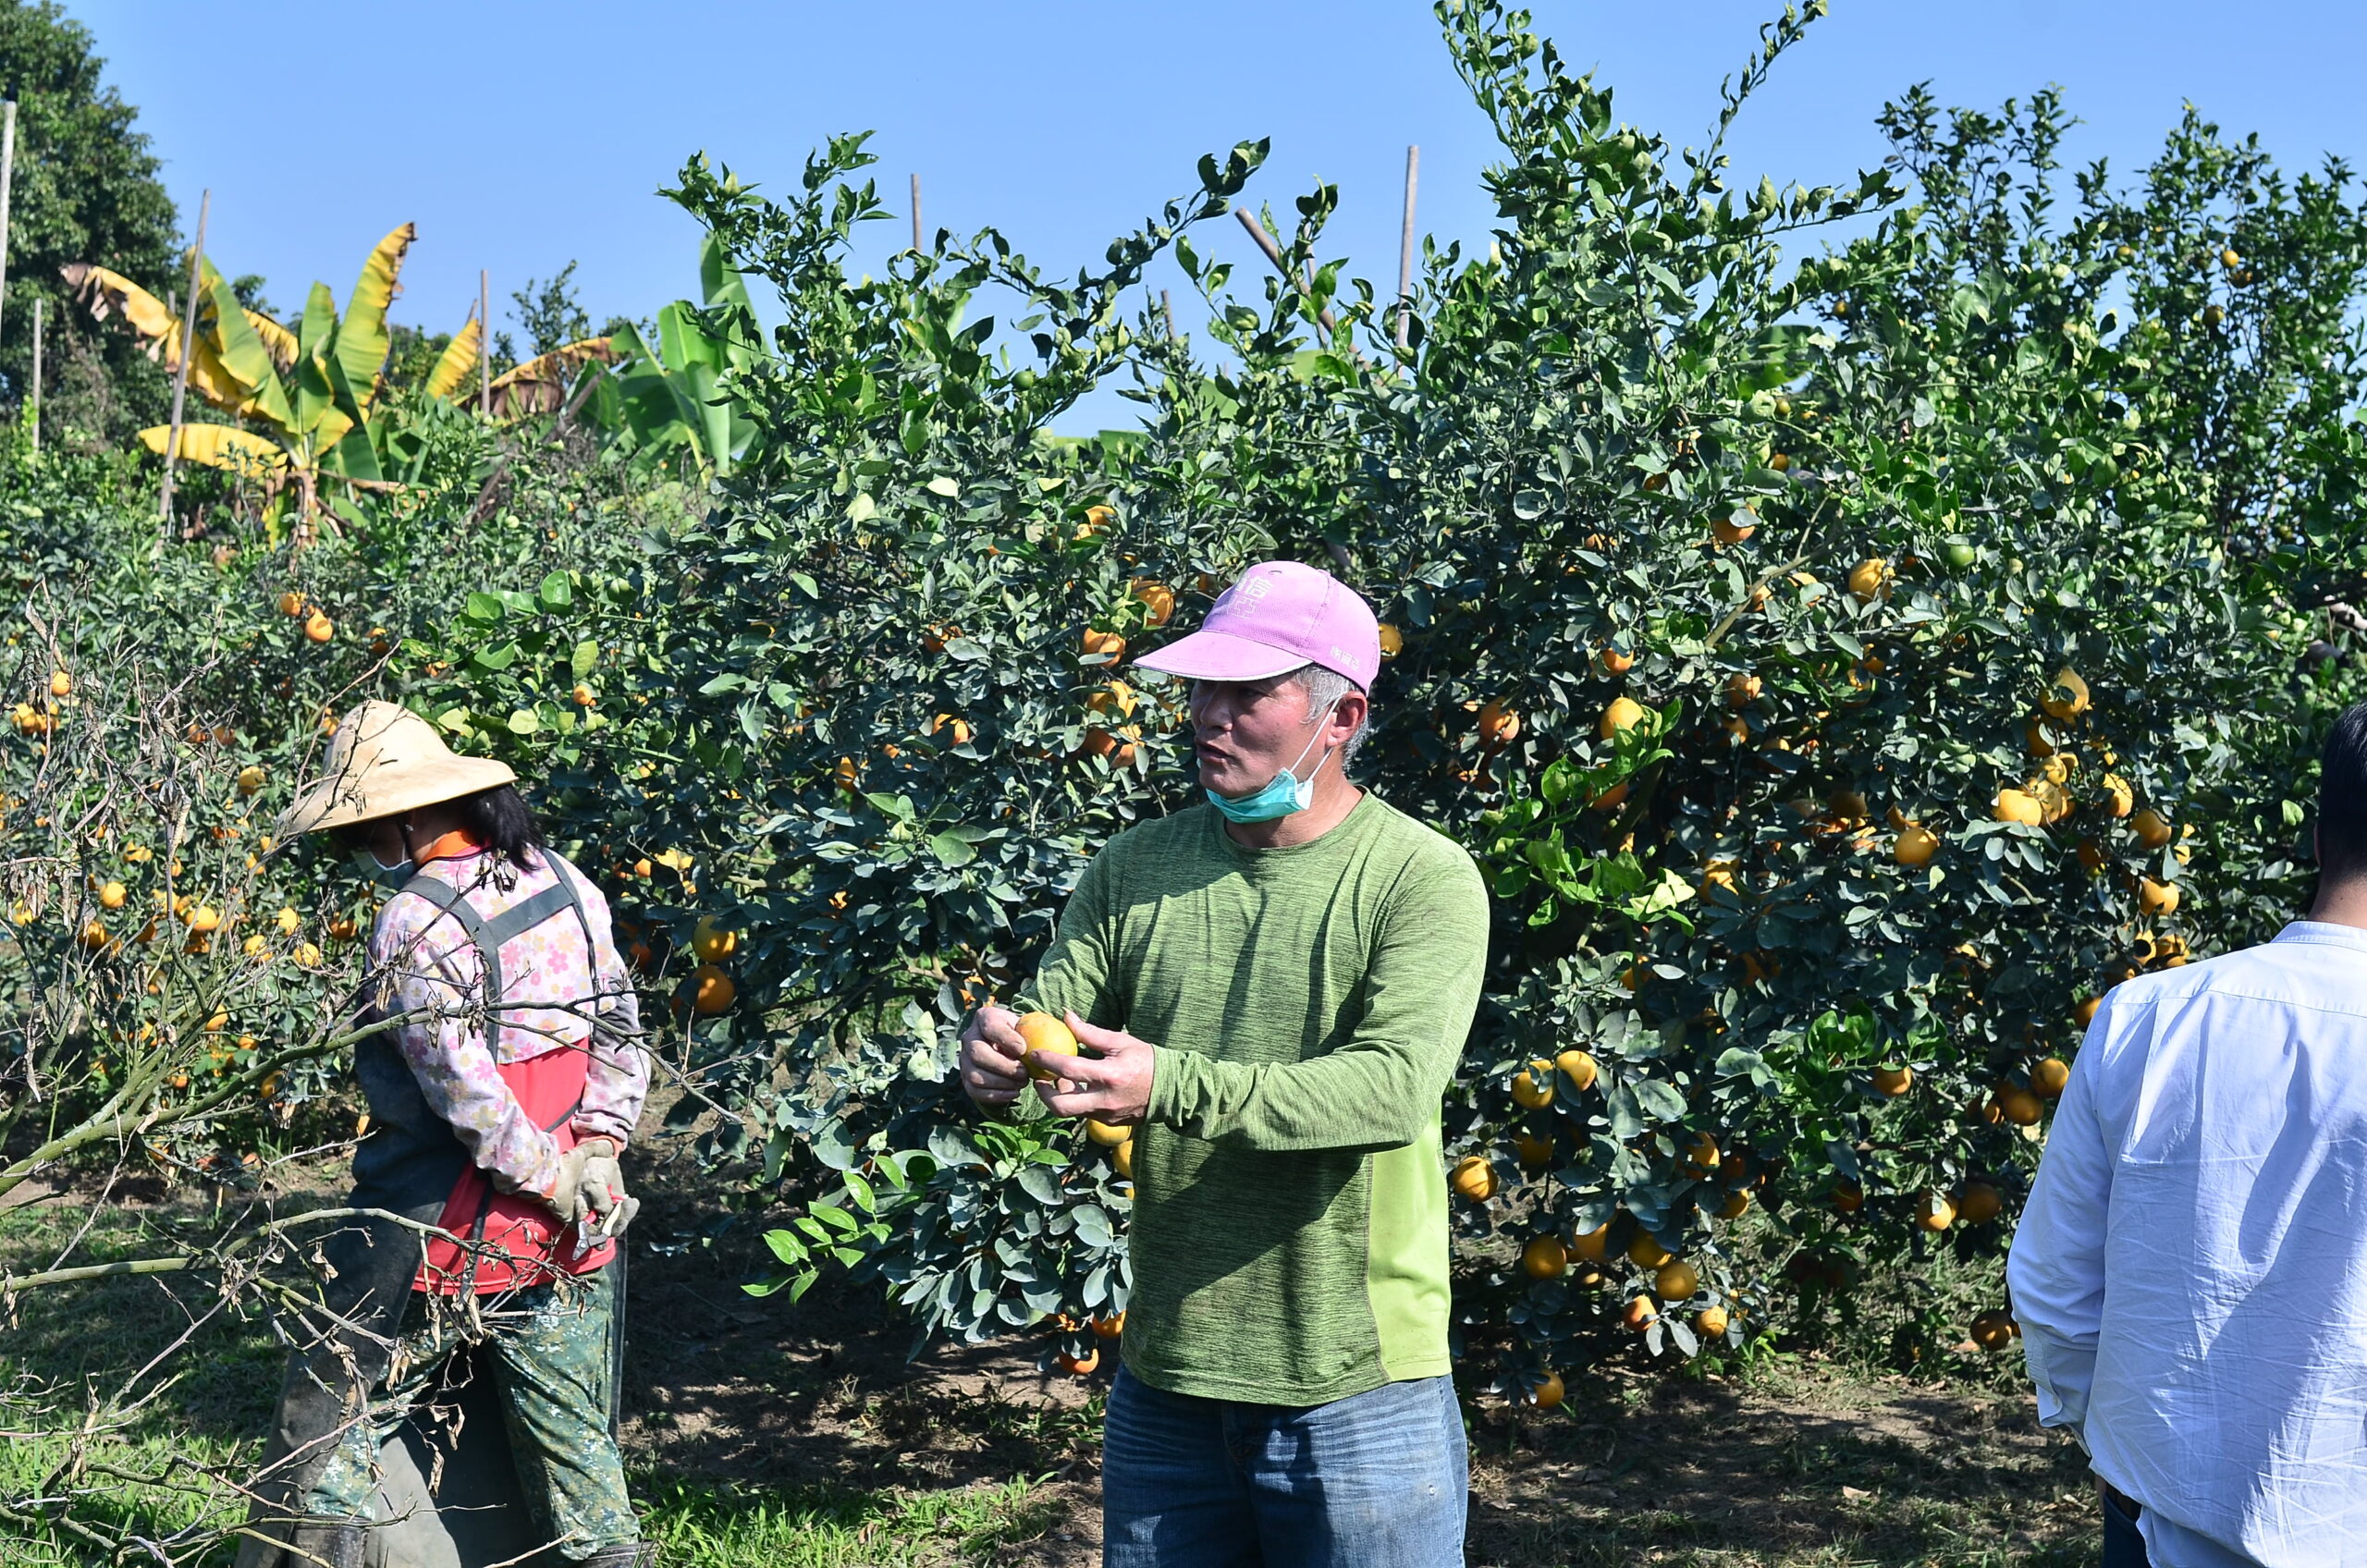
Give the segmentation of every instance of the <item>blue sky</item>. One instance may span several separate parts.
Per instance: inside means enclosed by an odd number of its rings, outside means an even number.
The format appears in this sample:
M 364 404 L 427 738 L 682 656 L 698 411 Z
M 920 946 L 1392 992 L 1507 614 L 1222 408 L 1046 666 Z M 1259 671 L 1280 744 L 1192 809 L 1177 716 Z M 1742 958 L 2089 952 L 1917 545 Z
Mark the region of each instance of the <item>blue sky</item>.
M 1422 145 L 1420 227 L 1440 238 L 1484 238 L 1491 218 L 1476 177 L 1493 147 L 1448 64 L 1426 0 L 1196 0 L 1187 6 L 1125 0 L 877 0 L 868 5 L 404 0 L 386 6 L 324 6 L 316 0 L 65 0 L 95 34 L 109 80 L 138 108 L 188 223 L 202 186 L 214 189 L 209 251 L 227 273 L 263 273 L 276 306 L 292 312 L 315 276 L 344 295 L 371 243 L 406 218 L 420 226 L 395 318 L 437 330 L 458 326 L 488 267 L 500 325 L 509 290 L 577 259 L 580 293 L 595 322 L 613 312 L 643 315 L 695 288 L 695 226 L 654 192 L 698 149 L 758 182 L 787 187 L 807 150 L 836 130 L 875 129 L 876 174 L 899 219 L 872 231 L 868 261 L 903 244 L 906 176 L 922 174 L 926 221 L 966 233 L 992 223 L 1048 270 L 1073 272 L 1167 198 L 1188 190 L 1197 154 L 1269 135 L 1274 153 L 1249 193 L 1282 209 L 1318 178 L 1339 184 L 1343 202 L 1325 254 L 1351 257 L 1353 275 L 1393 282 L 1404 145 Z M 2069 153 L 2140 165 L 2189 98 L 2231 132 L 2255 131 L 2288 168 L 2367 149 L 2355 104 L 2367 8 L 2326 0 L 2254 0 L 2241 7 L 2188 0 L 1838 0 L 1758 100 L 1731 144 L 1738 174 L 1835 182 L 1882 156 L 1874 113 L 1908 83 L 1929 79 L 1944 102 L 1987 106 L 2054 81 L 2083 121 Z M 1698 142 L 1715 111 L 1718 80 L 1739 65 L 1777 0 L 1691 0 L 1678 6 L 1539 0 L 1538 25 L 1615 89 L 1622 118 Z M 1202 245 L 1249 270 L 1263 263 L 1230 223 Z

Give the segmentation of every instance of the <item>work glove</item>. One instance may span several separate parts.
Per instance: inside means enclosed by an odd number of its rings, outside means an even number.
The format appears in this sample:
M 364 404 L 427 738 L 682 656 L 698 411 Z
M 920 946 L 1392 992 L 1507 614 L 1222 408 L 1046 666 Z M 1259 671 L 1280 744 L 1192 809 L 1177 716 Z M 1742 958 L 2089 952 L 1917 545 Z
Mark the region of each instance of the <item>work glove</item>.
M 547 1202 L 563 1221 L 575 1224 L 579 1230 L 578 1256 L 591 1249 L 599 1239 L 621 1236 L 639 1208 L 639 1202 L 626 1194 L 615 1144 L 607 1138 L 587 1138 L 562 1155 L 558 1175 Z

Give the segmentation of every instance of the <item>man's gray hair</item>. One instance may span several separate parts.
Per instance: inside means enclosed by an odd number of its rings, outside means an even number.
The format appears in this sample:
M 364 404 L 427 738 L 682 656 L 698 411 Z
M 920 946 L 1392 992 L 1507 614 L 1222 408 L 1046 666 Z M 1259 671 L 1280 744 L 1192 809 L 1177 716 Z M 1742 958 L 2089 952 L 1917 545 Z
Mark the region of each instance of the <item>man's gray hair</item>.
M 1308 663 L 1281 678 L 1297 683 L 1307 699 L 1307 722 L 1312 724 L 1349 692 L 1364 693 L 1364 689 L 1345 676 L 1319 664 Z M 1343 772 L 1354 765 L 1371 726 L 1369 707 L 1365 721 L 1357 727 L 1342 751 L 1341 765 Z

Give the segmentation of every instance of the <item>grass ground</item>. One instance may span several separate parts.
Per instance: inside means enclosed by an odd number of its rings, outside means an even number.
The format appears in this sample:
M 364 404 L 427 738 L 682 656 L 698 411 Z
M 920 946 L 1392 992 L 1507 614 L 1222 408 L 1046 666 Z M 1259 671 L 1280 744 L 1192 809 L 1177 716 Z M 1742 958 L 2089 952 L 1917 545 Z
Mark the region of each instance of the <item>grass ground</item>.
M 676 1568 L 1005 1564 L 1084 1568 L 1098 1560 L 1097 1479 L 1099 1386 L 1039 1373 L 1028 1346 L 937 1349 L 908 1361 L 909 1333 L 861 1301 L 817 1292 L 794 1307 L 739 1293 L 753 1232 L 703 1233 L 653 1204 L 635 1260 L 625 1439 L 649 1529 Z M 2077 1448 L 2035 1427 L 2027 1393 L 1995 1372 L 1919 1379 L 1809 1355 L 1762 1357 L 1747 1372 L 1675 1378 L 1643 1367 L 1606 1366 L 1574 1379 L 1564 1409 L 1540 1415 L 1475 1401 L 1471 1562 L 1536 1568 L 1643 1563 L 1723 1568 L 2002 1568 L 2092 1562 L 2096 1515 Z M 0 1497 L 39 1493 L 76 1440 L 95 1459 L 80 1506 L 160 1538 L 222 1513 L 207 1467 L 233 1465 L 256 1439 L 276 1390 L 280 1354 L 264 1325 L 214 1313 L 202 1283 L 129 1278 L 23 1295 L 0 1338 Z M 87 1224 L 77 1262 L 147 1255 L 207 1214 L 166 1202 L 94 1209 L 64 1196 L 0 1214 L 0 1265 L 44 1264 Z M 184 1333 L 180 1375 L 105 1431 L 78 1436 L 43 1410 L 107 1389 Z M 55 1531 L 0 1522 L 0 1565 L 75 1568 L 102 1560 Z

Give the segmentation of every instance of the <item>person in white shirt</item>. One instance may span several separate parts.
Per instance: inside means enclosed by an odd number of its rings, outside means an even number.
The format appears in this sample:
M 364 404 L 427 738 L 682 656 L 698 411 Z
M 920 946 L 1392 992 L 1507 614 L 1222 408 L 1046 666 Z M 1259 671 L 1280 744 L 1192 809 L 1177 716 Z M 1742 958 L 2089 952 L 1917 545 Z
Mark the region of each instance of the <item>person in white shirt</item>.
M 2078 1055 L 2008 1262 L 2008 1282 L 2044 1425 L 2069 1427 L 2086 1445 L 2103 1494 L 2105 1568 L 2149 1563 L 2154 1568 L 2322 1568 L 2367 1563 L 2367 703 L 2339 716 L 2324 753 L 2317 833 L 2320 881 L 2312 911 L 2266 945 L 2128 980 L 2107 994 Z

